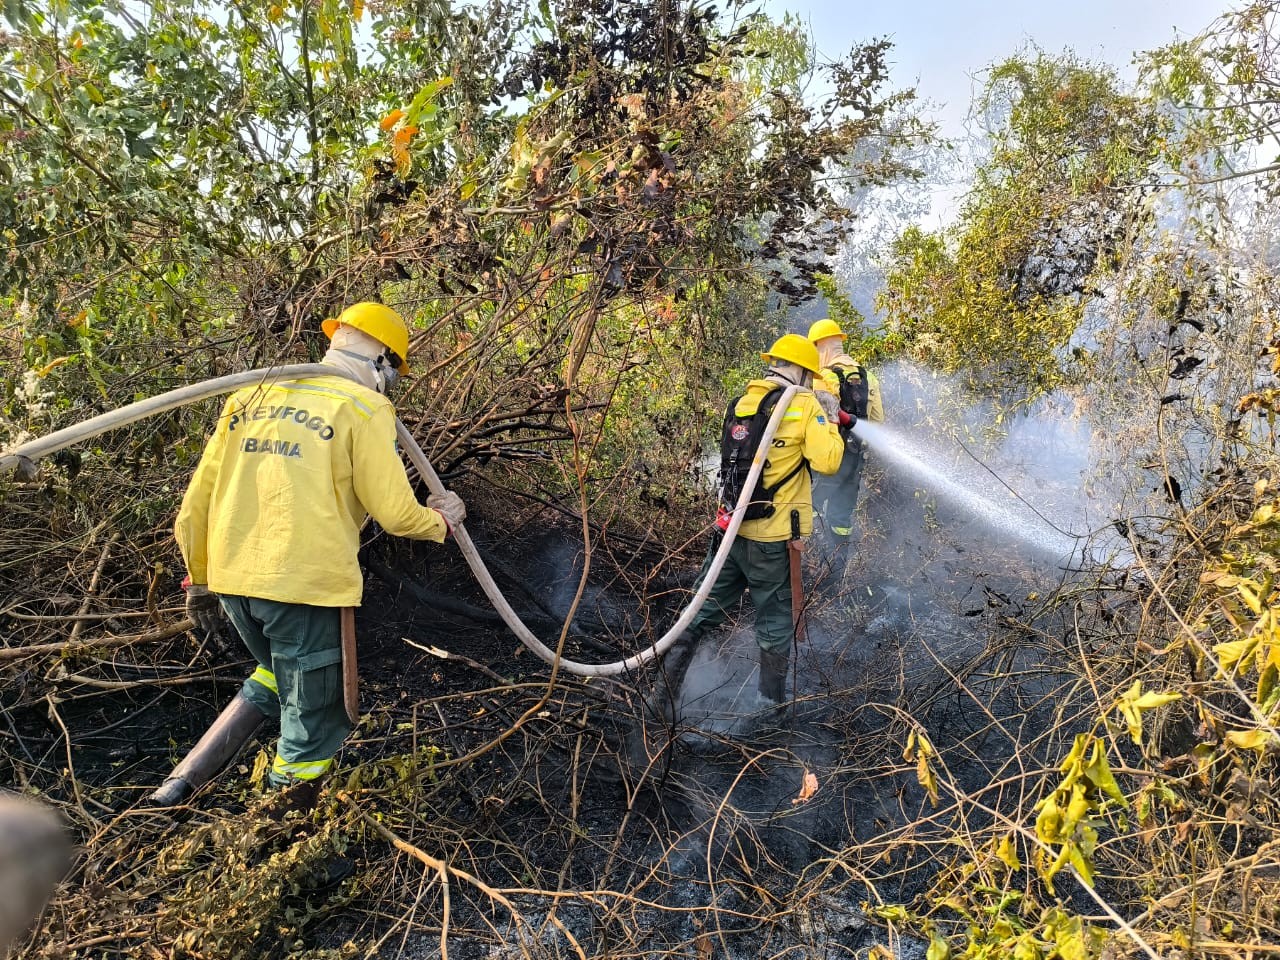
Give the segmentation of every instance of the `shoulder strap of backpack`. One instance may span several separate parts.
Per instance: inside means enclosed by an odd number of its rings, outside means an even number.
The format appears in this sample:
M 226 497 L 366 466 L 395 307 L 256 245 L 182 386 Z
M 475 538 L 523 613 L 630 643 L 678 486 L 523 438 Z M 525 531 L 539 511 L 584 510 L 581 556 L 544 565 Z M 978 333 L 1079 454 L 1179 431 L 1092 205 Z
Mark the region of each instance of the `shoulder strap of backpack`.
M 775 484 L 764 486 L 762 477 L 761 482 L 761 488 L 767 494 L 767 498 L 771 501 L 776 492 L 803 470 L 809 467 L 808 462 L 802 455 L 796 467 L 781 478 Z M 776 397 L 772 405 L 776 405 Z
M 767 419 L 772 413 L 783 392 L 782 386 L 775 386 L 772 390 L 763 397 L 757 410 L 757 416 L 762 416 Z
M 736 408 L 743 395 L 739 395 L 731 400 L 727 406 L 722 423 L 722 442 L 727 438 L 727 434 L 730 422 L 734 419 Z

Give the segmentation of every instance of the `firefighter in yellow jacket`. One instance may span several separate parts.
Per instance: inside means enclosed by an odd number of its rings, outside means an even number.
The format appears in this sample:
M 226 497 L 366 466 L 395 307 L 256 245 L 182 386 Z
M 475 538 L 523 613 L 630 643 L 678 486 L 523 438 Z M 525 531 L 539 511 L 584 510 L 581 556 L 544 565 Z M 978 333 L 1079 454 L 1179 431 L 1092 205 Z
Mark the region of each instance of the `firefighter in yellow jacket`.
M 759 519 L 744 520 L 724 565 L 703 607 L 664 659 L 665 683 L 649 706 L 669 709 L 700 639 L 714 627 L 724 622 L 745 591 L 749 591 L 756 612 L 755 635 L 760 651 L 759 692 L 775 705 L 783 700 L 793 629 L 787 542 L 794 537 L 792 514 L 797 514 L 799 536 L 809 536 L 813 527 L 810 469 L 825 475 L 837 472 L 844 450 L 835 418 L 837 403 L 811 390 L 819 370 L 817 349 L 804 337 L 792 333 L 780 338 L 761 356 L 769 365 L 765 377 L 751 381 L 729 414 L 741 418 L 754 414 L 768 395 L 792 385 L 801 386 L 783 415 L 762 475 L 762 488 L 772 491 L 772 514 Z M 721 542 L 715 537 L 702 570 L 704 576 Z
M 820 354 L 821 375 L 815 382 L 815 391 L 836 397 L 842 411 L 854 420 L 884 421 L 884 412 L 879 382 L 861 363 L 843 351 L 847 336 L 835 321 L 823 318 L 809 328 L 808 337 Z M 821 478 L 815 481 L 813 495 L 815 508 L 823 519 L 824 537 L 838 565 L 842 567 L 852 530 L 852 519 L 858 496 L 865 455 L 863 443 L 852 432 L 846 432 L 845 453 L 840 469 L 834 476 Z
M 350 728 L 342 700 L 340 610 L 361 603 L 362 579 L 357 557 L 360 528 L 369 514 L 391 535 L 443 542 L 452 525 L 462 522 L 466 511 L 455 493 L 429 497 L 425 507 L 417 502 L 396 449 L 394 408 L 385 395 L 407 366 L 408 330 L 400 315 L 379 303 L 359 303 L 322 325 L 332 344 L 323 362 L 335 367 L 335 375 L 243 388 L 228 399 L 183 499 L 174 531 L 189 573 L 185 585 L 188 613 L 203 630 L 216 630 L 219 614 L 227 615 L 258 664 L 234 700 L 151 800 L 162 806 L 181 802 L 222 767 L 266 717 L 280 717 L 281 736 L 268 778 L 273 785 L 308 784 L 297 793 L 313 793 Z

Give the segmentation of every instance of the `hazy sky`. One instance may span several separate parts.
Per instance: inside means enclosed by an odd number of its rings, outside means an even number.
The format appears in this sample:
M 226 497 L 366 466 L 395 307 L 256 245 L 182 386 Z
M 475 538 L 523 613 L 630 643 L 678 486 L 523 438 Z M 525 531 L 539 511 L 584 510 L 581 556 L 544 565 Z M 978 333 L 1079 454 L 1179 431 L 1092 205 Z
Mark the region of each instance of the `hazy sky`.
M 1051 54 L 1070 48 L 1085 59 L 1106 61 L 1132 76 L 1129 66 L 1134 52 L 1162 45 L 1178 37 L 1192 37 L 1223 12 L 1239 5 L 1221 0 L 934 0 L 764 0 L 766 11 L 776 17 L 791 10 L 810 24 L 820 52 L 828 59 L 842 55 L 856 42 L 887 35 L 894 43 L 890 75 L 897 87 L 915 84 L 921 97 L 938 103 L 943 136 L 960 136 L 977 82 L 973 79 L 983 68 L 1032 42 Z

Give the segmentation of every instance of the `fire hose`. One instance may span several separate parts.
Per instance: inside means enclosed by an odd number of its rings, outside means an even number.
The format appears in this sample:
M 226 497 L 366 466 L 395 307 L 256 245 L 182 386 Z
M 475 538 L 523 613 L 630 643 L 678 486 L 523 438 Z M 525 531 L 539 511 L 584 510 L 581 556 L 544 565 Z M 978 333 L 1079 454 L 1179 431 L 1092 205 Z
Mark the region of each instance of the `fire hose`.
M 504 622 L 523 644 L 545 662 L 580 677 L 600 677 L 622 675 L 664 654 L 677 640 L 702 607 L 726 561 L 761 473 L 772 439 L 798 387 L 790 386 L 785 389 L 764 431 L 739 498 L 712 563 L 695 594 L 670 629 L 652 645 L 623 660 L 602 664 L 589 664 L 561 658 L 526 627 L 497 586 L 463 524 L 454 527 L 453 536 L 479 584 Z M 336 367 L 320 364 L 301 364 L 245 371 L 189 385 L 116 409 L 17 446 L 0 455 L 0 475 L 6 474 L 26 461 L 33 461 L 79 442 L 183 406 L 249 386 L 261 386 L 271 382 L 321 376 L 344 376 Z M 410 430 L 397 418 L 396 427 L 398 441 L 433 495 L 447 490 Z

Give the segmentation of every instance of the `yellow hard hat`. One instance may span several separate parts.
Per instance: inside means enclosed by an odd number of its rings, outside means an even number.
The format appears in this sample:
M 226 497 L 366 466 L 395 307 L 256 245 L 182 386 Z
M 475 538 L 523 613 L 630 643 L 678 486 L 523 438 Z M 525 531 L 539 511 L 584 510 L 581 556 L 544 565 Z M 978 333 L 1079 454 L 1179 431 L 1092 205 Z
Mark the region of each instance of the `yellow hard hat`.
M 837 322 L 828 318 L 824 318 L 815 322 L 809 329 L 807 339 L 813 342 L 830 337 L 837 336 L 844 340 L 848 337 L 840 328 Z
M 816 374 L 819 373 L 820 367 L 819 355 L 817 349 L 811 341 L 797 334 L 788 334 L 779 338 L 767 352 L 761 353 L 761 358 L 767 361 L 781 360 L 793 363 Z
M 395 353 L 400 360 L 398 372 L 404 375 L 409 370 L 407 359 L 409 347 L 409 337 L 407 325 L 398 312 L 384 305 L 372 302 L 361 302 L 348 307 L 336 318 L 330 318 L 323 321 L 322 330 L 331 340 L 339 325 L 348 325 L 371 336 Z

